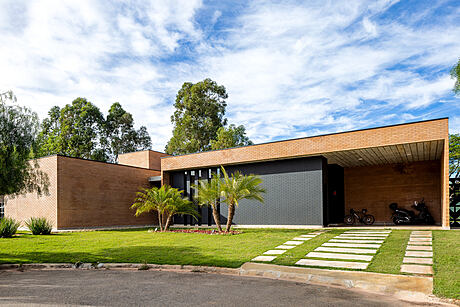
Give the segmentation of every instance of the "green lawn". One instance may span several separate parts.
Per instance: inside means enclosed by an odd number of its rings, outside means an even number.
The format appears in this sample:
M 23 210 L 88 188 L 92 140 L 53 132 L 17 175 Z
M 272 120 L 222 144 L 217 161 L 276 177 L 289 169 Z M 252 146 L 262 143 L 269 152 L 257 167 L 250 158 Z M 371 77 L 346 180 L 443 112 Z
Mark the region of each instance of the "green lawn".
M 63 233 L 46 236 L 34 236 L 28 233 L 22 233 L 11 239 L 0 239 L 0 263 L 45 263 L 106 262 L 150 263 L 157 264 L 182 264 L 216 266 L 236 268 L 255 257 L 299 235 L 315 231 L 316 230 L 244 229 L 239 235 L 214 235 L 190 233 L 150 233 L 145 229 L 128 230 Z M 439 296 L 460 299 L 460 231 L 456 230 L 447 231 L 437 230 L 433 232 L 434 266 L 434 293 Z M 411 230 L 393 230 L 377 253 L 366 271 L 383 273 L 400 274 L 400 269 Z M 330 229 L 325 233 L 310 240 L 277 257 L 272 263 L 282 265 L 293 265 L 308 253 L 333 237 L 345 231 L 341 229 Z

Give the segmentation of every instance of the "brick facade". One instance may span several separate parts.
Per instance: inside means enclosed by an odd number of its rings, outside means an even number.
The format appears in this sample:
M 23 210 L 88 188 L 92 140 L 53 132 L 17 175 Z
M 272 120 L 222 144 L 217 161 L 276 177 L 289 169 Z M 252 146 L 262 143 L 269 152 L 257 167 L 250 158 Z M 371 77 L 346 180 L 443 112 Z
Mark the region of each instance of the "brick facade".
M 439 174 L 440 166 L 440 161 L 424 161 L 405 165 L 391 165 L 348 168 L 344 168 L 345 200 L 345 213 L 348 215 L 350 208 L 360 210 L 366 208 L 370 214 L 374 215 L 376 222 L 380 222 L 391 223 L 391 218 L 392 212 L 388 205 L 393 202 L 398 203 L 399 207 L 415 211 L 411 206 L 414 200 L 419 200 L 424 198 L 427 206 L 434 218 L 437 225 L 441 224 L 441 192 L 439 188 L 441 183 Z
M 151 169 L 156 170 L 161 170 L 161 160 L 160 162 L 161 157 L 170 156 L 167 154 L 150 150 L 141 151 L 137 152 L 123 154 L 119 155 L 118 160 L 119 165 L 126 165 L 139 167 Z

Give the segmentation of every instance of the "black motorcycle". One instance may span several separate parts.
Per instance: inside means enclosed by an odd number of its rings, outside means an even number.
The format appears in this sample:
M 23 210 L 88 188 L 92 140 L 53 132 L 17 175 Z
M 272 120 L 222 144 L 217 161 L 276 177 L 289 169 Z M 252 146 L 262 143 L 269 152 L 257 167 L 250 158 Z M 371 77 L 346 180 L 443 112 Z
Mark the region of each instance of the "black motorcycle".
M 412 207 L 418 211 L 418 214 L 415 214 L 414 211 L 409 210 L 401 208 L 399 208 L 397 203 L 391 203 L 389 207 L 393 212 L 391 219 L 392 219 L 393 223 L 397 225 L 418 224 L 423 224 L 430 225 L 434 224 L 434 220 L 432 216 L 429 212 L 423 199 L 419 202 L 415 201 Z

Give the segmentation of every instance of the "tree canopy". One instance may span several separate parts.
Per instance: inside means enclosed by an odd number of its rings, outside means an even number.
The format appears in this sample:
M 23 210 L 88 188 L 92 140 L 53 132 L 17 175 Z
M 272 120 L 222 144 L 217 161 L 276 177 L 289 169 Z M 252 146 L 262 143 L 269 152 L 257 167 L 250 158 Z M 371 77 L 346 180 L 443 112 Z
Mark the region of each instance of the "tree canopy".
M 116 162 L 119 154 L 140 150 L 149 149 L 151 146 L 151 140 L 148 134 L 146 127 L 142 126 L 139 130 L 135 130 L 134 125 L 134 121 L 132 115 L 124 110 L 120 103 L 116 102 L 111 106 L 106 119 L 99 108 L 84 98 L 77 98 L 70 104 L 61 109 L 55 105 L 48 113 L 48 118 L 43 120 L 39 137 L 40 143 L 39 155 L 42 156 L 53 154 L 60 154 L 68 156 L 104 161 Z
M 16 104 L 16 98 L 11 91 L 0 94 L 0 197 L 2 202 L 4 195 L 9 195 L 13 196 L 19 194 L 36 191 L 39 195 L 48 191 L 49 180 L 46 174 L 39 170 L 39 166 L 36 160 L 28 161 L 34 157 L 37 150 L 37 137 L 39 126 L 39 122 L 37 114 L 29 109 Z
M 456 80 L 453 90 L 455 93 L 456 94 L 460 94 L 460 59 L 459 59 L 456 65 L 451 69 L 450 73 L 452 78 Z
M 232 124 L 227 127 L 220 127 L 217 132 L 217 136 L 215 140 L 211 140 L 211 149 L 214 150 L 229 148 L 250 145 L 254 144 L 246 135 L 245 127 L 243 125 L 237 126 Z
M 169 154 L 177 155 L 205 151 L 210 149 L 210 141 L 215 138 L 219 128 L 225 126 L 228 120 L 224 118 L 228 95 L 224 86 L 219 85 L 214 81 L 210 79 L 206 79 L 202 81 L 194 84 L 189 82 L 184 83 L 182 87 L 177 94 L 174 106 L 176 110 L 171 118 L 173 125 L 173 135 L 167 144 L 165 151 Z
M 453 178 L 460 178 L 460 134 L 450 134 L 449 137 L 449 169 L 450 177 Z

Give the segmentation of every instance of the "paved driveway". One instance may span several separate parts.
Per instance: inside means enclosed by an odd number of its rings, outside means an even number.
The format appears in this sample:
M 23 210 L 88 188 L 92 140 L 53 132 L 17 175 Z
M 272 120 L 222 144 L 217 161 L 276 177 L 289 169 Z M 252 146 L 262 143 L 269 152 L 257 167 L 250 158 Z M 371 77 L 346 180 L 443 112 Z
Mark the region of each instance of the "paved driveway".
M 261 278 L 254 278 L 202 273 L 184 273 L 160 271 L 93 271 L 73 270 L 43 271 L 22 272 L 0 271 L 0 305 L 60 305 L 64 304 L 100 306 L 184 306 L 189 305 L 202 306 L 206 305 L 223 306 L 382 306 L 409 306 L 407 302 L 401 302 L 387 297 L 324 286 L 309 285 L 287 281 L 280 281 Z

